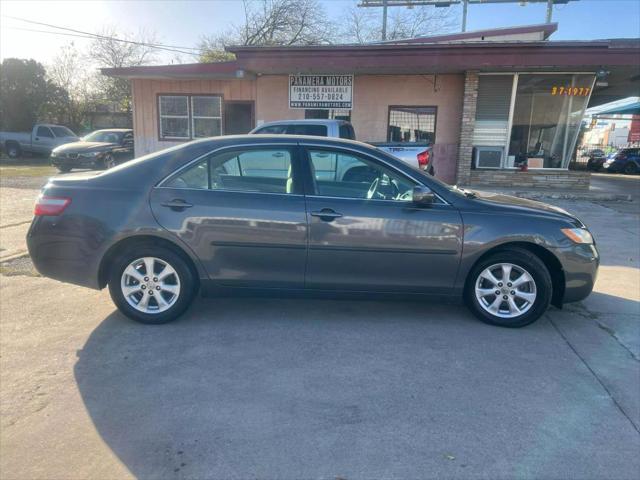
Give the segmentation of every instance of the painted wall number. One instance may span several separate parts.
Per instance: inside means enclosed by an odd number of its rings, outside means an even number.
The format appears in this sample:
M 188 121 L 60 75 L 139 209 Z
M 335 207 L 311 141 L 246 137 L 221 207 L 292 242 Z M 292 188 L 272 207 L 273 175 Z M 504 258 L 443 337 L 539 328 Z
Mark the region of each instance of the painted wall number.
M 552 86 L 551 91 L 552 96 L 588 96 L 591 90 L 591 87 L 572 87 L 556 86 Z

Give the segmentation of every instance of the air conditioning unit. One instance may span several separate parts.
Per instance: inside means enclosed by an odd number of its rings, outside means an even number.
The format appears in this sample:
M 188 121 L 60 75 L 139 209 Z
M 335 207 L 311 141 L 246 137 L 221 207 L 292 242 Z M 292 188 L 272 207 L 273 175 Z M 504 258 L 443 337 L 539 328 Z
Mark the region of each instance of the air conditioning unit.
M 502 146 L 490 147 L 484 146 L 475 147 L 475 164 L 476 168 L 492 168 L 497 169 L 501 168 L 504 154 L 504 147 Z

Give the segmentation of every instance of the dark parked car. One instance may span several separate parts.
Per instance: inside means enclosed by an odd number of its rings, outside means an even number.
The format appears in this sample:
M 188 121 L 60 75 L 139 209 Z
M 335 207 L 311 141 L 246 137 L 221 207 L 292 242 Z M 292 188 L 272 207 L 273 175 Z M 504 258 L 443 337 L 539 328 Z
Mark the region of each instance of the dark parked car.
M 108 285 L 113 301 L 125 315 L 145 323 L 166 323 L 183 313 L 200 287 L 209 292 L 275 290 L 368 293 L 372 299 L 393 293 L 413 297 L 464 298 L 472 311 L 484 322 L 516 328 L 535 321 L 549 306 L 584 299 L 592 290 L 600 258 L 591 235 L 583 222 L 557 207 L 504 195 L 475 193 L 443 184 L 431 176 L 373 147 L 354 141 L 287 135 L 262 136 L 248 135 L 199 140 L 143 157 L 101 173 L 87 173 L 51 178 L 37 201 L 34 219 L 27 236 L 29 252 L 36 268 L 45 276 L 97 289 Z
M 588 154 L 587 169 L 594 171 L 599 171 L 602 167 L 604 163 L 607 159 L 607 153 L 600 149 L 596 149 L 589 152 Z
M 603 167 L 606 172 L 615 173 L 620 173 L 635 174 L 640 172 L 640 150 L 639 146 L 634 148 L 624 148 L 617 152 L 615 156 L 604 163 Z
M 62 172 L 67 172 L 75 168 L 86 168 L 99 169 L 112 168 L 117 165 L 133 158 L 134 150 L 133 131 L 129 129 L 105 129 L 95 131 L 85 136 L 79 141 L 62 145 L 52 150 L 50 158 L 52 165 L 56 167 Z

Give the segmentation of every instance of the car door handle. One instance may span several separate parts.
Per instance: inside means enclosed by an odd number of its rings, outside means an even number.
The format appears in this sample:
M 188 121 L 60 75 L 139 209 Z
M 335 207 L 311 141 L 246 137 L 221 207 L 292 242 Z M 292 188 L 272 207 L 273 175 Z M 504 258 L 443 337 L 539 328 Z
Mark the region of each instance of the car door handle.
M 333 210 L 328 208 L 325 208 L 319 211 L 315 211 L 311 212 L 311 216 L 318 217 L 322 220 L 329 222 L 335 219 L 343 216 L 344 215 Z
M 193 205 L 181 199 L 174 199 L 168 202 L 161 203 L 162 206 L 178 211 L 188 208 L 192 207 Z

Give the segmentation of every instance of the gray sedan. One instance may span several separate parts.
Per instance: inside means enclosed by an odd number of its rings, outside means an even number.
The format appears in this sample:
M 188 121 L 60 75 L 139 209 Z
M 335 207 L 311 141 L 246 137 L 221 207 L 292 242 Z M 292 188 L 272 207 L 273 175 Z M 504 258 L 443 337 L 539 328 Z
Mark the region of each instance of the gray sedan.
M 463 299 L 478 319 L 496 325 L 519 328 L 538 319 L 549 306 L 584 299 L 592 290 L 600 258 L 590 232 L 580 220 L 560 209 L 540 203 L 506 196 L 481 194 L 449 186 L 371 146 L 353 141 L 299 136 L 232 136 L 195 141 L 146 156 L 98 174 L 88 173 L 51 178 L 38 199 L 27 242 L 35 266 L 44 276 L 97 289 L 108 287 L 114 302 L 127 317 L 146 323 L 165 323 L 183 314 L 198 291 L 213 294 L 232 292 L 321 292 L 325 295 L 349 294 L 419 298 Z

